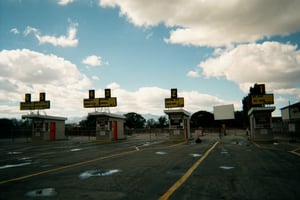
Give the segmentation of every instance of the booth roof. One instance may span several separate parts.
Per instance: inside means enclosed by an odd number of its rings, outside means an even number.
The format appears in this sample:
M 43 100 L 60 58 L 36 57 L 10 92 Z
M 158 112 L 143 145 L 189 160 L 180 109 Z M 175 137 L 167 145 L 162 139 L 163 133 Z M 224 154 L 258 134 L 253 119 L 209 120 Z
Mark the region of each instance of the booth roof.
M 250 115 L 254 112 L 259 111 L 257 112 L 262 111 L 268 111 L 273 112 L 275 109 L 275 107 L 253 107 L 248 111 L 248 115 Z
M 125 116 L 121 115 L 115 114 L 104 112 L 99 112 L 95 111 L 97 112 L 88 113 L 88 115 L 95 116 L 105 116 L 115 118 L 121 119 L 125 119 Z
M 51 116 L 47 115 L 33 114 L 29 114 L 27 115 L 22 115 L 22 119 L 28 118 L 32 118 L 30 119 L 34 118 L 43 119 L 50 120 L 65 121 L 68 119 L 64 117 Z
M 182 113 L 187 116 L 191 116 L 191 114 L 187 111 L 183 109 L 168 109 L 170 110 L 165 110 L 163 111 L 167 114 L 176 113 Z

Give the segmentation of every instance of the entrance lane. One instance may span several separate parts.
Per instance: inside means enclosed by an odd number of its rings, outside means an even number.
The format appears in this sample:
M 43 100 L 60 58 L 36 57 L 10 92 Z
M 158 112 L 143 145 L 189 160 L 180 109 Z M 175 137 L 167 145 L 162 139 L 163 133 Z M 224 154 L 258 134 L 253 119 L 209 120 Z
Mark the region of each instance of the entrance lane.
M 300 199 L 300 192 L 298 189 L 300 186 L 300 157 L 289 153 L 285 148 L 279 150 L 274 148 L 270 149 L 275 144 L 263 144 L 263 146 L 268 146 L 269 148 L 260 148 L 253 144 L 242 136 L 224 136 L 220 143 L 211 154 L 194 172 L 191 176 L 173 195 L 170 199 L 247 199 L 255 200 L 264 199 Z M 276 143 L 275 148 L 280 148 Z
M 193 165 L 198 160 L 200 155 L 204 153 L 210 147 L 214 140 L 207 140 L 200 145 L 193 143 L 173 144 L 157 143 L 153 145 L 139 147 L 139 151 L 133 149 L 134 153 L 112 157 L 108 159 L 97 160 L 78 166 L 47 173 L 21 180 L 4 184 L 2 186 L 4 193 L 7 197 L 11 197 L 15 199 L 22 199 L 24 193 L 35 189 L 47 187 L 54 187 L 58 193 L 56 198 L 65 199 L 70 198 L 67 194 L 74 194 L 74 199 L 82 199 L 86 197 L 108 199 L 157 199 Z M 79 177 L 81 173 L 92 170 L 98 170 L 100 169 L 117 169 L 121 171 L 111 176 L 103 177 L 92 177 L 82 181 Z M 8 191 L 4 188 L 9 188 L 13 185 L 14 191 Z

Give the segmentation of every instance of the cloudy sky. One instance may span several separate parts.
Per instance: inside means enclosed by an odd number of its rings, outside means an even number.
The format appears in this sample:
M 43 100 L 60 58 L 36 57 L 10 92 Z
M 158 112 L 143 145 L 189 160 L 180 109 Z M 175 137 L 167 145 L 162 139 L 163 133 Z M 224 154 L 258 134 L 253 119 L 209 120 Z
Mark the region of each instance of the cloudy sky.
M 235 110 L 242 110 L 242 99 L 249 93 L 249 87 L 257 83 L 266 83 L 267 93 L 274 93 L 276 110 L 273 115 L 280 116 L 280 108 L 300 100 L 300 0 L 253 0 L 249 1 L 237 0 L 109 0 L 0 0 L 0 117 L 19 118 L 28 112 L 19 110 L 19 103 L 24 100 L 25 93 L 31 93 L 32 100 L 38 100 L 40 92 L 46 92 L 46 98 L 51 101 L 51 109 L 44 111 L 50 115 L 63 116 L 72 119 L 83 117 L 96 109 L 83 108 L 83 99 L 88 97 L 88 89 L 95 89 L 97 97 L 104 97 L 104 88 L 111 88 L 112 95 L 118 98 L 118 107 L 110 108 L 110 112 L 121 113 L 134 112 L 145 114 L 163 115 L 164 105 L 164 98 L 170 97 L 170 88 L 177 88 L 179 96 L 185 99 L 185 109 L 192 113 L 200 110 L 213 111 L 214 105 L 234 104 Z

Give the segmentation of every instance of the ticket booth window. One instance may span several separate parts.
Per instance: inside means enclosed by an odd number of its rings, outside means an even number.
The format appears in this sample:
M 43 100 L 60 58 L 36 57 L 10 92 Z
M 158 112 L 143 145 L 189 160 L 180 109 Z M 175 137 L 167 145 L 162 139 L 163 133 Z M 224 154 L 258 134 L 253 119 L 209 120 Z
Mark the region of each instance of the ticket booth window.
M 170 127 L 176 129 L 183 129 L 183 120 L 180 118 L 171 118 L 170 121 Z
M 190 114 L 186 111 L 182 109 L 172 109 L 170 110 L 165 110 L 164 112 L 168 115 L 169 119 L 169 129 L 170 127 L 169 134 L 170 140 L 185 140 L 190 138 L 191 137 L 189 125 L 189 118 Z
M 43 121 L 41 120 L 34 120 L 33 123 L 33 132 L 34 136 L 38 136 L 38 137 L 42 136 L 43 126 Z
M 107 141 L 120 139 L 124 139 L 124 125 L 125 117 L 123 116 L 109 113 L 101 112 L 96 112 L 94 113 L 89 113 L 89 115 L 94 116 L 96 116 L 96 140 L 107 140 Z
M 48 132 L 49 130 L 49 123 L 45 123 L 45 131 Z
M 270 113 L 261 112 L 259 113 L 255 113 L 255 120 L 256 128 L 271 128 L 271 118 Z

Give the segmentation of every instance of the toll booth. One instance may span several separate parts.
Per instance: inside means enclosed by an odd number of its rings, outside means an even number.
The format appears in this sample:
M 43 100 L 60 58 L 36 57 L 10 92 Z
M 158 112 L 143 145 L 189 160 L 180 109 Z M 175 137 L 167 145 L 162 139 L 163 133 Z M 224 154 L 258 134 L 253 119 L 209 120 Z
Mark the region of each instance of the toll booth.
M 23 114 L 22 119 L 27 119 L 31 120 L 32 128 L 32 141 L 50 141 L 66 139 L 65 132 L 65 122 L 68 118 L 61 117 L 44 115 L 36 114 L 27 114 L 29 115 L 24 115 Z
M 168 115 L 169 121 L 169 137 L 171 141 L 178 141 L 191 139 L 190 126 L 190 113 L 186 111 L 183 109 L 171 109 L 169 110 L 164 110 L 164 112 Z
M 96 122 L 96 140 L 103 141 L 109 141 L 121 139 L 125 139 L 124 130 L 125 117 L 121 115 L 113 114 L 105 112 L 95 112 L 87 114 L 90 116 L 95 116 Z
M 250 121 L 250 137 L 252 141 L 273 141 L 272 124 L 272 113 L 275 109 L 275 107 L 253 107 L 249 110 L 248 114 Z

